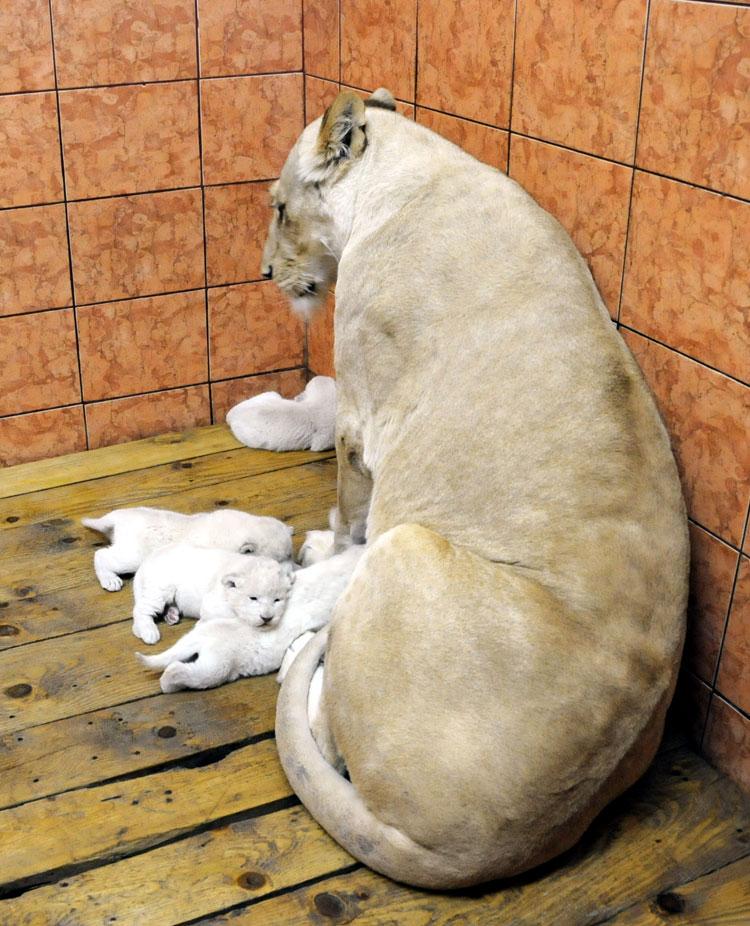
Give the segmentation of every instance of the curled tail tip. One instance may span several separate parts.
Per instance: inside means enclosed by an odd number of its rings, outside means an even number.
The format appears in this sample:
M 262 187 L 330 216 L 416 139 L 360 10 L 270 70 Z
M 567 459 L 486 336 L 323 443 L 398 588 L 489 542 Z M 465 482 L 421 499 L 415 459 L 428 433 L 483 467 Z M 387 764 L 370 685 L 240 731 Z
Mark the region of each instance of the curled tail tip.
M 155 668 L 158 667 L 154 665 L 154 660 L 158 659 L 158 657 L 146 655 L 139 652 L 135 652 L 135 656 L 139 663 L 143 666 L 147 668 Z
M 107 515 L 97 518 L 85 517 L 81 518 L 81 523 L 88 528 L 107 535 L 111 532 L 112 525 Z

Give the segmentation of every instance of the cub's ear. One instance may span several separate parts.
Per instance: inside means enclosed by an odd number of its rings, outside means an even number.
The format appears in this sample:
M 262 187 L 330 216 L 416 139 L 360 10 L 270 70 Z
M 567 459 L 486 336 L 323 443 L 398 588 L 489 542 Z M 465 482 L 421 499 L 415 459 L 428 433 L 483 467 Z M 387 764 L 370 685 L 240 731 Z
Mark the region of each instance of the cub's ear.
M 251 542 L 247 542 L 240 547 L 239 552 L 242 554 L 254 554 L 257 548 L 255 544 Z
M 237 577 L 233 575 L 227 575 L 221 578 L 222 585 L 226 588 L 237 588 Z
M 307 171 L 309 180 L 320 181 L 331 175 L 338 167 L 349 164 L 358 158 L 366 148 L 367 142 L 365 130 L 366 121 L 365 102 L 352 91 L 342 91 L 326 111 L 322 119 L 312 158 Z
M 286 562 L 282 564 L 282 571 L 285 579 L 289 587 L 294 583 L 295 577 L 295 564 L 292 562 Z

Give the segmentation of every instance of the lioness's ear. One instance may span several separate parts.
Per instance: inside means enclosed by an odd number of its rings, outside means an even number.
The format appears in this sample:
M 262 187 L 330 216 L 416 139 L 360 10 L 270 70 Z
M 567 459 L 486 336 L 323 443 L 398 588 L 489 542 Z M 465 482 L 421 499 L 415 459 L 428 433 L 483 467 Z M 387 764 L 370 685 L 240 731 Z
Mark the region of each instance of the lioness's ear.
M 332 167 L 342 161 L 356 159 L 366 147 L 366 136 L 364 128 L 366 122 L 365 105 L 362 99 L 352 91 L 342 91 L 336 98 L 324 114 L 316 143 L 316 154 L 323 166 Z
M 396 103 L 392 94 L 386 88 L 380 87 L 373 92 L 366 102 L 365 106 L 380 108 L 396 112 Z

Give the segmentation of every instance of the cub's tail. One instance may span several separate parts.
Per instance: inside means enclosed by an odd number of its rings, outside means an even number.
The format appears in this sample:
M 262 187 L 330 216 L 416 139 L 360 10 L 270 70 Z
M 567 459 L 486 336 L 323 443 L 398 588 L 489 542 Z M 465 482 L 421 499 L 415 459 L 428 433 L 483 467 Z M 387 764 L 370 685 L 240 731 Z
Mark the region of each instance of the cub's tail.
M 114 529 L 115 522 L 111 512 L 99 518 L 89 518 L 85 517 L 80 520 L 83 525 L 104 535 L 111 538 L 112 533 Z
M 353 856 L 371 868 L 395 880 L 421 887 L 461 887 L 476 883 L 482 873 L 466 869 L 461 859 L 439 854 L 416 843 L 399 830 L 382 822 L 367 807 L 354 786 L 328 763 L 319 750 L 310 732 L 307 704 L 311 681 L 325 650 L 328 634 L 327 626 L 315 635 L 292 664 L 280 690 L 276 718 L 276 743 L 283 767 L 291 786 L 318 823 Z

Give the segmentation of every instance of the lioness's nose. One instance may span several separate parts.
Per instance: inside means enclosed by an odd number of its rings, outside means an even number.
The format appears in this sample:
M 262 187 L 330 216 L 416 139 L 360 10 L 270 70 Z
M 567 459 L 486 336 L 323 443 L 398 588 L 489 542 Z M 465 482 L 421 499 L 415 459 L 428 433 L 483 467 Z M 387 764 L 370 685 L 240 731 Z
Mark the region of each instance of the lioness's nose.
M 272 279 L 273 275 L 273 268 L 270 264 L 266 267 L 262 268 L 262 274 L 263 278 L 268 279 Z

